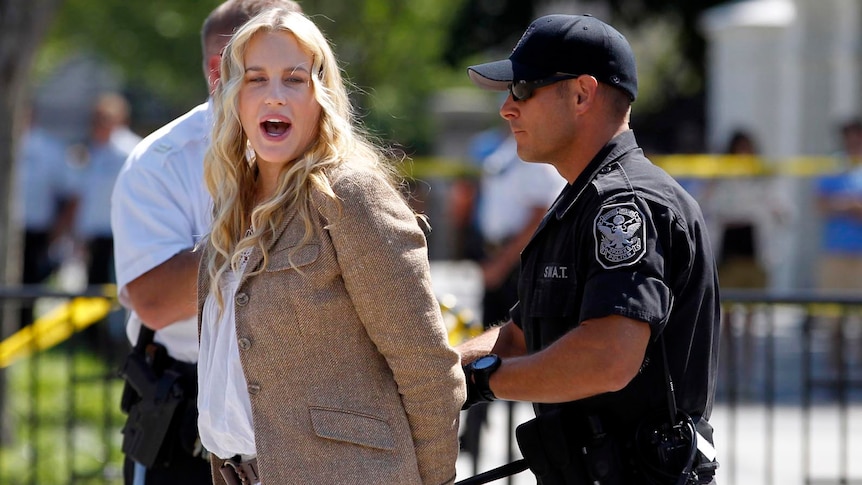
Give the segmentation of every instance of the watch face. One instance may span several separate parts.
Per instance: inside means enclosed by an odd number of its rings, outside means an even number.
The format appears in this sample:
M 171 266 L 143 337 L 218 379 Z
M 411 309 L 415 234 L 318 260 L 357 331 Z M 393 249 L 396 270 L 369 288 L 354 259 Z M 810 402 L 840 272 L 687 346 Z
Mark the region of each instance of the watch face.
M 474 361 L 474 369 L 479 370 L 484 370 L 492 367 L 497 361 L 497 357 L 492 355 L 486 355 Z

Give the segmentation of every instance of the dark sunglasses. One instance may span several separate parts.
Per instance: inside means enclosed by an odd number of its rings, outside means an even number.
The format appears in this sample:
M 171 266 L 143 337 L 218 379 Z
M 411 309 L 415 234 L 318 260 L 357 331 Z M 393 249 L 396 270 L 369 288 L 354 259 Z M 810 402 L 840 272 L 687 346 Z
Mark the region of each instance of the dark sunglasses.
M 567 74 L 561 74 L 538 80 L 532 81 L 528 81 L 522 80 L 508 84 L 508 89 L 515 101 L 521 101 L 530 98 L 535 90 L 541 87 L 547 86 L 563 80 L 574 79 L 580 76 L 579 75 Z

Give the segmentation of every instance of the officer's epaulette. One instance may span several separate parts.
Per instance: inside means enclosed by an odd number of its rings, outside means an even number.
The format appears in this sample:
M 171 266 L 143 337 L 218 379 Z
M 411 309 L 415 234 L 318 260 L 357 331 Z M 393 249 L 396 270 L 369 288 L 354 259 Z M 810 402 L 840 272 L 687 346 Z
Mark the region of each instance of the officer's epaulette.
M 173 145 L 169 143 L 164 142 L 160 142 L 153 147 L 153 151 L 156 153 L 163 154 L 169 152 L 173 147 Z

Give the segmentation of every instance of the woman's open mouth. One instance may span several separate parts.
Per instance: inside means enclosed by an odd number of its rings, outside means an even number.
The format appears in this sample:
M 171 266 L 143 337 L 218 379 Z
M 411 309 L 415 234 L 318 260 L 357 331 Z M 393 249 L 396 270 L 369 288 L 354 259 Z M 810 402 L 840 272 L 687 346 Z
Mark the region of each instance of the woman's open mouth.
M 263 131 L 267 136 L 272 137 L 278 137 L 282 136 L 287 132 L 291 125 L 289 123 L 282 120 L 273 119 L 269 119 L 261 123 L 261 127 Z

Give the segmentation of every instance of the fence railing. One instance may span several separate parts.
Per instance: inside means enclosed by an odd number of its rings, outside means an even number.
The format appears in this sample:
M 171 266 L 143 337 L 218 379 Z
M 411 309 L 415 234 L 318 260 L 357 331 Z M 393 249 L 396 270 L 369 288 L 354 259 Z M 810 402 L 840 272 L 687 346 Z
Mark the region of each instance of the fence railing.
M 722 483 L 745 484 L 862 484 L 862 295 L 849 293 L 793 292 L 779 294 L 747 291 L 723 291 L 723 303 L 721 371 L 717 396 L 716 439 L 722 454 Z
M 0 307 L 3 317 L 4 338 L 0 343 L 0 484 L 19 485 L 82 484 L 122 484 L 121 428 L 124 420 L 118 406 L 122 385 L 116 370 L 129 349 L 122 327 L 125 312 L 117 306 L 111 288 L 93 287 L 81 292 L 51 291 L 39 285 L 0 289 Z M 18 321 L 34 314 L 39 316 L 31 324 L 19 327 Z
M 862 484 L 862 295 L 807 292 L 780 293 L 724 290 L 719 381 L 712 421 L 721 465 L 717 478 L 721 485 L 820 484 Z M 0 483 L 13 485 L 80 484 L 122 484 L 121 428 L 125 418 L 119 410 L 121 383 L 116 372 L 129 347 L 121 328 L 124 312 L 113 305 L 106 318 L 44 351 L 31 339 L 29 351 L 3 366 L 2 353 L 6 338 L 0 345 Z M 80 297 L 105 297 L 102 288 L 78 294 L 19 288 L 0 290 L 0 306 L 5 316 L 15 315 L 11 308 L 35 304 L 43 316 Z M 488 440 L 480 443 L 479 455 L 512 445 Z M 510 429 L 520 422 L 510 414 L 517 407 L 507 406 L 508 419 L 490 424 Z M 494 467 L 520 455 L 516 449 L 504 449 Z M 530 483 L 527 472 L 508 480 L 512 482 Z M 74 327 L 76 315 L 67 312 L 66 327 Z M 462 456 L 459 461 L 472 461 L 479 457 Z M 444 311 L 451 311 L 452 305 L 443 305 Z

